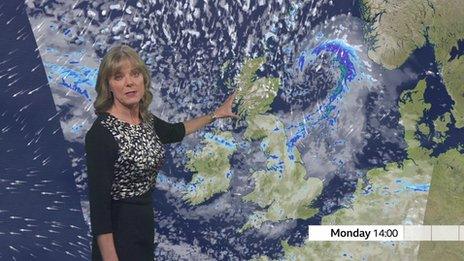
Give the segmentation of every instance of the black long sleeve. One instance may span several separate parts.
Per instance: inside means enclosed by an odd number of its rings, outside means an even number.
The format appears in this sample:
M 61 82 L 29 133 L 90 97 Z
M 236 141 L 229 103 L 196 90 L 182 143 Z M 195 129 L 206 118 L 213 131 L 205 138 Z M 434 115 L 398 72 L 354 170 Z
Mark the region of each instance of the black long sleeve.
M 168 123 L 153 115 L 154 117 L 154 125 L 155 131 L 158 136 L 163 144 L 179 142 L 185 137 L 185 127 L 183 123 L 182 122 L 174 123 Z
M 112 135 L 96 121 L 87 133 L 85 138 L 85 142 L 87 169 L 89 192 L 90 212 L 91 226 L 93 236 L 112 232 L 111 211 L 111 188 L 114 177 L 114 164 L 117 154 L 117 146 Z

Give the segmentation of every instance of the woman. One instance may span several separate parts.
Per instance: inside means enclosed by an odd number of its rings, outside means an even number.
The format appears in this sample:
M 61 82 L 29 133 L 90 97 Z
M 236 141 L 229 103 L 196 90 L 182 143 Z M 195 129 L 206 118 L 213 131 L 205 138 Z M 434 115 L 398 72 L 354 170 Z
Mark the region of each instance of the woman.
M 105 56 L 100 65 L 96 85 L 97 97 L 94 105 L 97 118 L 85 137 L 85 144 L 88 175 L 91 227 L 93 236 L 92 249 L 92 260 L 154 260 L 154 219 L 151 193 L 155 185 L 156 172 L 161 168 L 165 153 L 163 144 L 181 141 L 184 136 L 192 133 L 218 118 L 237 116 L 232 111 L 233 94 L 211 114 L 183 122 L 173 124 L 165 122 L 149 112 L 149 106 L 152 100 L 152 95 L 150 91 L 151 79 L 148 69 L 137 53 L 130 47 L 123 45 L 111 49 Z

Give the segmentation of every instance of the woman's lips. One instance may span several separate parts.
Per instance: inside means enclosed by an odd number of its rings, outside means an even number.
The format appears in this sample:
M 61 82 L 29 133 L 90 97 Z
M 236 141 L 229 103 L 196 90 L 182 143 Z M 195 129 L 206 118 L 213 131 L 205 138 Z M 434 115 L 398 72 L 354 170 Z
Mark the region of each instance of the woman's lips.
M 136 91 L 129 91 L 131 92 L 126 92 L 125 95 L 129 96 L 133 96 L 138 92 Z

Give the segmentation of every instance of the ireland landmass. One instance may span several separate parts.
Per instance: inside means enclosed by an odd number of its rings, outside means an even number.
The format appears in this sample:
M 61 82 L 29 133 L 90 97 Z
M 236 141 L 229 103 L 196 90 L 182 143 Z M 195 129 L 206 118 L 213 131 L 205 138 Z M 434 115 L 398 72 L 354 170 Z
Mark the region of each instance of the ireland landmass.
M 192 205 L 200 204 L 209 199 L 214 195 L 221 192 L 226 192 L 230 186 L 230 181 L 232 174 L 230 168 L 229 158 L 236 150 L 236 146 L 231 132 L 218 132 L 216 133 L 207 133 L 201 143 L 202 147 L 197 151 L 187 151 L 187 157 L 190 159 L 185 167 L 194 173 L 191 182 L 188 184 L 183 198 Z

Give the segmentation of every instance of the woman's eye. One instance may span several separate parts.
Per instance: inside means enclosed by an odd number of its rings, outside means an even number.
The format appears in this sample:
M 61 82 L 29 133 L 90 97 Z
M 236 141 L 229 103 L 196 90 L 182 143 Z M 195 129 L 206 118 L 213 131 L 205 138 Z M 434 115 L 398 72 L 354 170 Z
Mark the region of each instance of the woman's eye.
M 140 72 L 138 71 L 134 71 L 133 74 L 134 77 L 138 77 L 140 74 Z
M 113 78 L 118 81 L 122 79 L 122 76 L 118 75 Z

